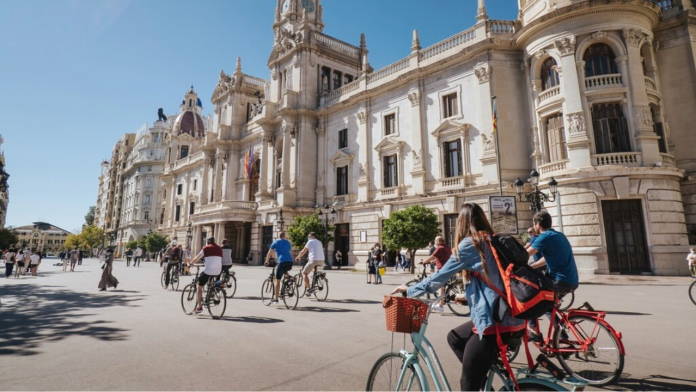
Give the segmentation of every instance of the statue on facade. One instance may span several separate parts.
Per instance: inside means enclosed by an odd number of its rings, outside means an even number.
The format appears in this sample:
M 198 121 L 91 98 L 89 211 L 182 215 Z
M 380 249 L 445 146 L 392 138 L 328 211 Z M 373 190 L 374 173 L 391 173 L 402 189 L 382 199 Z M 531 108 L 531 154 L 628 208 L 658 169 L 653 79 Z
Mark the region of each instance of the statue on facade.
M 158 121 L 167 121 L 167 118 L 165 114 L 164 113 L 162 108 L 159 108 L 158 111 Z

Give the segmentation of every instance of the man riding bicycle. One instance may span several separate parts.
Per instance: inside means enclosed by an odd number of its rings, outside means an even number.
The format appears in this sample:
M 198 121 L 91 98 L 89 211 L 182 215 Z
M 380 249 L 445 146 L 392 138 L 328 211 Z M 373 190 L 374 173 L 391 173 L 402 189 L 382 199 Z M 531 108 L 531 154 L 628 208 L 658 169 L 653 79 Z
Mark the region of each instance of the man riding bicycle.
M 222 271 L 227 276 L 229 276 L 230 270 L 233 266 L 232 253 L 232 249 L 228 245 L 227 239 L 223 239 L 222 244 L 223 246 L 221 247 L 222 251 L 222 261 L 221 259 Z
M 170 282 L 170 274 L 172 269 L 178 269 L 181 261 L 181 249 L 177 245 L 174 239 L 168 249 L 170 254 L 167 264 L 165 276 L 165 289 L 167 288 Z
M 197 290 L 196 306 L 193 312 L 197 314 L 202 312 L 202 290 L 210 278 L 215 278 L 221 274 L 222 268 L 221 262 L 223 254 L 222 249 L 216 244 L 213 237 L 209 237 L 207 240 L 207 245 L 201 249 L 200 253 L 196 257 L 192 259 L 188 266 L 190 266 L 202 259 L 204 260 L 205 267 L 203 271 L 199 276 L 197 282 L 198 285 Z
M 309 298 L 315 290 L 310 284 L 308 276 L 316 267 L 323 265 L 324 261 L 324 253 L 322 243 L 316 238 L 316 234 L 314 232 L 310 232 L 308 236 L 308 241 L 304 248 L 297 257 L 296 260 L 300 261 L 303 256 L 309 251 L 309 260 L 302 271 L 303 281 L 308 289 L 306 295 Z
M 276 269 L 275 276 L 274 295 L 270 303 L 278 303 L 279 290 L 281 285 L 280 281 L 283 279 L 284 274 L 292 269 L 293 263 L 292 255 L 290 253 L 291 247 L 291 243 L 285 239 L 285 232 L 279 232 L 279 238 L 272 243 L 266 257 L 264 265 L 266 266 L 270 266 L 270 261 L 273 251 L 276 252 L 278 260 L 278 265 Z

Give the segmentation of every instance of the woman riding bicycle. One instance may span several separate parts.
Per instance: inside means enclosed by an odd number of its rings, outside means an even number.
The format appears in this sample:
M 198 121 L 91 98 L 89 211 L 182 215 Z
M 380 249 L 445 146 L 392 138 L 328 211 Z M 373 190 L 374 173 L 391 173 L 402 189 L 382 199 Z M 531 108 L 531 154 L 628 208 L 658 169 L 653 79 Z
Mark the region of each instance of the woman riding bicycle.
M 409 287 L 403 285 L 395 289 L 393 294 L 398 292 L 407 293 L 409 297 L 418 297 L 426 293 L 435 294 L 437 290 L 445 285 L 453 275 L 463 270 L 465 281 L 465 295 L 471 309 L 471 320 L 452 330 L 448 336 L 448 343 L 462 364 L 461 391 L 480 390 L 498 353 L 498 346 L 496 340 L 496 327 L 505 343 L 514 336 L 522 336 L 524 329 L 524 320 L 514 319 L 507 313 L 497 326 L 494 309 L 500 297 L 486 282 L 495 285 L 499 291 L 504 291 L 503 283 L 489 243 L 484 239 L 485 234 L 492 235 L 493 231 L 482 208 L 474 203 L 465 203 L 461 208 L 456 224 L 455 242 L 459 244 L 457 250 L 439 272 L 432 275 L 416 285 Z

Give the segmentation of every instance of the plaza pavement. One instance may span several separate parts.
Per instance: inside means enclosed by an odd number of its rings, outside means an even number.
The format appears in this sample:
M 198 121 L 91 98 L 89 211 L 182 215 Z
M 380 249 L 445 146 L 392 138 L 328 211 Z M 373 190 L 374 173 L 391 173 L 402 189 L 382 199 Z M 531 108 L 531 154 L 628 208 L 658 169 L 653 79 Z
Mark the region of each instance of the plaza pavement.
M 312 299 L 301 299 L 298 310 L 290 311 L 281 306 L 264 307 L 259 299 L 261 284 L 269 272 L 266 268 L 236 266 L 239 287 L 222 320 L 212 320 L 207 314 L 186 316 L 180 306 L 181 292 L 163 291 L 159 282 L 161 271 L 155 263 L 143 263 L 140 268 L 126 267 L 124 262 L 115 262 L 114 274 L 121 282 L 117 290 L 96 291 L 101 272 L 98 260 L 88 259 L 73 273 L 65 273 L 48 258 L 41 266 L 39 276 L 0 280 L 0 390 L 364 390 L 367 376 L 374 361 L 393 346 L 396 350 L 404 345 L 403 335 L 393 335 L 385 331 L 382 297 L 400 283 L 411 279 L 411 275 L 388 273 L 384 285 L 366 285 L 364 273 L 327 271 L 330 283 L 329 302 L 319 303 Z M 623 335 L 627 353 L 623 376 L 619 383 L 606 389 L 696 390 L 696 308 L 687 297 L 689 278 L 633 277 L 597 277 L 582 285 L 576 295 L 576 305 L 588 300 L 595 308 L 609 311 L 607 319 Z M 431 317 L 428 334 L 437 351 L 452 385 L 458 385 L 459 365 L 446 344 L 446 332 L 469 318 L 456 317 L 447 311 Z M 190 281 L 191 277 L 183 277 L 181 288 Z

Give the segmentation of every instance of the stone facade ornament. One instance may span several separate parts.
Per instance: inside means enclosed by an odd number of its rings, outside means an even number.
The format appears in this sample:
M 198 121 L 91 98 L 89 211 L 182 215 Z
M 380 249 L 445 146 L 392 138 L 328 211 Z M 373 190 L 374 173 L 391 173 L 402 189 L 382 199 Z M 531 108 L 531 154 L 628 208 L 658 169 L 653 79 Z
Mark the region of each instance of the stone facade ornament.
M 419 90 L 413 90 L 408 93 L 408 98 L 412 106 L 418 106 L 420 103 L 420 98 L 421 94 Z
M 411 150 L 411 154 L 413 155 L 413 161 L 415 165 L 419 165 L 422 163 L 421 158 L 423 154 L 423 150 L 421 148 L 418 153 L 414 150 Z
M 476 19 L 479 21 L 484 21 L 488 20 L 488 16 L 487 14 L 484 0 L 478 0 L 478 4 L 477 11 Z
M 270 73 L 272 80 L 276 80 L 277 79 L 277 75 L 278 73 L 276 69 L 274 68 L 272 68 Z
M 607 35 L 608 34 L 604 31 L 597 31 L 591 35 L 591 41 L 594 41 L 602 39 L 606 37 Z
M 482 139 L 483 149 L 485 151 L 494 151 L 495 147 L 493 138 L 488 138 L 485 134 L 481 134 Z
M 357 116 L 359 121 L 361 125 L 366 123 L 367 115 L 366 110 L 362 109 L 358 111 Z
M 362 163 L 359 163 L 359 167 L 360 173 L 361 176 L 366 175 L 366 171 Z
M 640 128 L 653 128 L 653 119 L 650 110 L 649 106 L 643 105 L 635 105 L 633 109 L 635 118 L 638 120 Z
M 412 52 L 416 52 L 422 49 L 421 48 L 418 32 L 419 31 L 415 30 L 414 29 L 413 34 L 411 49 Z
M 533 55 L 537 58 L 535 59 L 539 59 L 541 58 L 547 54 L 546 50 L 542 49 L 538 51 Z
M 663 116 L 663 122 L 664 120 L 663 128 L 665 135 L 666 138 L 669 138 L 671 133 L 670 127 L 668 122 L 668 118 L 667 116 Z
M 574 36 L 566 37 L 559 40 L 554 41 L 554 45 L 556 49 L 560 52 L 562 56 L 565 56 L 573 54 L 575 50 L 575 45 L 576 41 Z
M 478 79 L 480 84 L 484 83 L 489 82 L 490 74 L 490 68 L 488 64 L 489 63 L 481 63 L 477 65 L 476 65 L 474 69 L 474 72 Z
M 643 37 L 642 31 L 635 29 L 623 29 L 623 37 L 625 42 L 627 46 L 637 47 Z
M 568 130 L 570 135 L 575 135 L 577 134 L 582 135 L 586 135 L 586 128 L 584 114 L 581 112 L 577 112 L 566 115 L 566 121 L 568 125 Z

